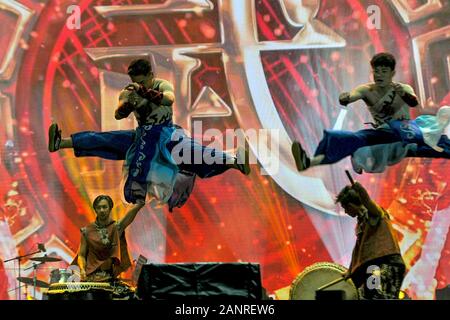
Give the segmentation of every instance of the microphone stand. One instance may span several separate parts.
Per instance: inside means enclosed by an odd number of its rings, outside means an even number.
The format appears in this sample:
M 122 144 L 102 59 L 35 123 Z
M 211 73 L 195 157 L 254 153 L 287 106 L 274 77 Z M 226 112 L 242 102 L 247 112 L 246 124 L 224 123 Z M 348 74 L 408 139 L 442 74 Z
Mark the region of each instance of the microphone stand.
M 18 276 L 20 279 L 21 275 L 21 266 L 20 268 L 21 259 L 27 257 L 41 252 L 41 250 L 38 250 L 38 251 L 31 253 L 25 255 L 19 256 L 12 258 L 3 261 L 4 263 L 15 260 L 18 260 Z M 20 301 L 21 299 L 21 287 L 19 284 L 18 289 L 18 295 Z

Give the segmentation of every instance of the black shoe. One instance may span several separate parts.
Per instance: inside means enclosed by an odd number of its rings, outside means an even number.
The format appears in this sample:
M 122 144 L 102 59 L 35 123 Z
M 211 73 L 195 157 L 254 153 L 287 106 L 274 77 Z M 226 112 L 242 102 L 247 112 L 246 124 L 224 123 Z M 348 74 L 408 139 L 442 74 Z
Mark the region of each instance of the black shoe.
M 248 148 L 244 148 L 240 147 L 241 148 L 238 148 L 234 165 L 234 168 L 238 169 L 239 171 L 245 175 L 249 175 L 251 171 L 250 165 L 249 162 L 249 153 Z
M 296 166 L 298 171 L 303 171 L 309 168 L 310 166 L 310 160 L 306 153 L 303 149 L 301 145 L 298 141 L 294 141 L 292 145 L 292 153 L 294 157 Z
M 61 131 L 56 123 L 52 123 L 49 128 L 48 133 L 49 142 L 48 147 L 49 152 L 54 152 L 60 149 L 61 137 Z

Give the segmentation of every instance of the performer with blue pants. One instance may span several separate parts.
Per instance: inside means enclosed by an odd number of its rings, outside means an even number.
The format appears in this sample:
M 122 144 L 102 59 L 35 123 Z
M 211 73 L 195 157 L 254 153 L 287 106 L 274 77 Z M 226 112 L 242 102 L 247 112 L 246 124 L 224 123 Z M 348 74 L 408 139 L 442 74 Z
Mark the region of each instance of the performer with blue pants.
M 95 132 L 91 131 L 75 133 L 69 138 L 63 138 L 56 122 L 49 127 L 49 151 L 53 152 L 63 148 L 73 148 L 77 157 L 94 156 L 112 160 L 125 160 L 124 165 L 125 178 L 124 185 L 124 197 L 126 202 L 132 203 L 143 202 L 149 194 L 149 200 L 154 199 L 161 204 L 168 203 L 170 208 L 182 205 L 192 191 L 195 175 L 205 178 L 220 174 L 231 168 L 236 169 L 247 176 L 250 172 L 247 150 L 240 150 L 236 157 L 220 151 L 200 145 L 185 134 L 182 129 L 172 123 L 172 106 L 174 99 L 173 88 L 171 84 L 165 80 L 154 78 L 149 61 L 141 59 L 132 62 L 127 70 L 133 82 L 122 91 L 119 98 L 119 105 L 115 113 L 115 118 L 119 120 L 125 118 L 133 111 L 139 124 L 136 130 L 123 130 L 107 132 Z M 185 186 L 180 188 L 180 183 Z
M 365 172 L 382 172 L 388 166 L 397 163 L 406 157 L 417 157 L 450 158 L 450 141 L 443 133 L 450 120 L 450 107 L 445 106 L 439 109 L 436 115 L 422 115 L 411 121 L 409 108 L 418 106 L 418 100 L 412 88 L 408 85 L 392 81 L 395 71 L 395 59 L 390 53 L 381 53 L 374 56 L 371 61 L 374 82 L 361 85 L 350 92 L 343 92 L 339 98 L 341 105 L 346 105 L 361 99 L 365 102 L 374 120 L 374 129 L 365 129 L 354 132 L 339 130 L 325 130 L 324 135 L 317 148 L 313 158 L 309 158 L 300 143 L 296 140 L 291 147 L 298 171 L 302 171 L 314 166 L 335 163 L 348 156 L 352 157 L 352 164 L 355 171 L 359 173 Z

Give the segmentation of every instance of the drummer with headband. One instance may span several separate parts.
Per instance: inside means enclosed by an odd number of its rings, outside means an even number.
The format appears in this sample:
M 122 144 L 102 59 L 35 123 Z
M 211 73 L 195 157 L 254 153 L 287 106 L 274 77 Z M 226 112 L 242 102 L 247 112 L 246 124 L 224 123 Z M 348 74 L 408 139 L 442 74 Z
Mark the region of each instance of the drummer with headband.
M 82 234 L 79 251 L 72 264 L 77 264 L 80 268 L 80 275 L 81 281 L 100 282 L 111 282 L 115 280 L 119 274 L 128 269 L 131 265 L 124 231 L 127 226 L 132 223 L 136 215 L 145 203 L 140 203 L 135 205 L 128 211 L 124 217 L 117 222 L 111 219 L 111 211 L 113 207 L 113 200 L 108 195 L 100 195 L 93 201 L 93 207 L 96 213 L 97 217 L 95 221 L 89 225 L 81 229 Z
M 405 273 L 405 264 L 402 258 L 396 236 L 392 226 L 388 212 L 375 203 L 361 184 L 352 181 L 352 186 L 347 186 L 341 190 L 335 201 L 340 204 L 347 215 L 357 219 L 356 234 L 357 238 L 355 246 L 353 250 L 351 264 L 347 276 L 350 277 L 358 288 L 363 299 L 398 299 L 401 286 Z

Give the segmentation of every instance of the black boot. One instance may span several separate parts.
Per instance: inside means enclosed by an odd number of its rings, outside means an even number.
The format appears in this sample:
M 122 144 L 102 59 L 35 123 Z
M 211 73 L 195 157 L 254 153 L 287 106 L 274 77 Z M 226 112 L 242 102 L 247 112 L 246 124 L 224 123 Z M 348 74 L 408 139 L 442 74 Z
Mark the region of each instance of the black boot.
M 52 123 L 49 128 L 48 133 L 49 141 L 48 148 L 49 152 L 54 152 L 60 149 L 60 144 L 62 139 L 61 136 L 61 131 L 56 123 Z
M 298 141 L 294 141 L 292 145 L 292 153 L 295 160 L 295 163 L 298 171 L 303 171 L 309 168 L 310 166 L 310 160 L 306 153 L 299 142 Z

